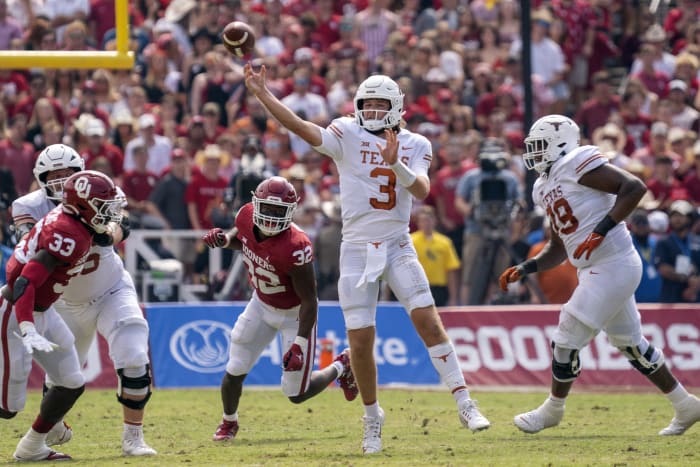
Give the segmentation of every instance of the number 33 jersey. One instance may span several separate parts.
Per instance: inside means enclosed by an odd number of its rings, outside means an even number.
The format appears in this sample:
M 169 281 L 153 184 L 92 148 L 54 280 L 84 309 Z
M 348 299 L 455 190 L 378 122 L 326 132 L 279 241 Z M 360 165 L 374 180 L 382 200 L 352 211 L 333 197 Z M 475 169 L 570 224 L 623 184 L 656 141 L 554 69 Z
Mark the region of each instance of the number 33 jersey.
M 600 246 L 592 252 L 589 260 L 585 260 L 585 255 L 577 260 L 573 259 L 573 253 L 614 205 L 616 195 L 596 190 L 578 183 L 579 179 L 585 174 L 609 162 L 596 146 L 582 146 L 572 151 L 558 160 L 552 165 L 548 174 L 542 174 L 535 182 L 533 189 L 533 201 L 545 210 L 553 229 L 563 241 L 570 261 L 575 267 L 580 268 L 613 261 L 628 254 L 635 253 L 630 234 L 624 222 L 620 223 L 609 232 Z
M 254 233 L 253 212 L 253 203 L 248 203 L 239 210 L 235 220 L 235 225 L 238 230 L 237 237 L 242 243 L 242 257 L 247 269 L 249 279 L 260 300 L 269 306 L 287 310 L 299 305 L 300 301 L 293 287 L 289 273 L 292 268 L 304 265 L 313 261 L 313 250 L 310 240 L 303 230 L 293 224 L 287 229 L 277 235 L 258 241 Z
M 35 225 L 28 234 L 15 248 L 12 256 L 7 265 L 7 274 L 8 284 L 13 285 L 15 281 L 21 274 L 23 266 L 32 259 L 38 251 L 44 250 L 61 261 L 61 264 L 54 269 L 48 278 L 37 290 L 35 296 L 35 309 L 46 309 L 60 297 L 71 278 L 80 273 L 83 267 L 92 243 L 92 236 L 88 228 L 77 219 L 63 212 L 60 206 L 52 210 Z
M 337 166 L 339 176 L 343 226 L 342 227 L 343 241 L 360 243 L 390 239 L 408 233 L 413 195 L 397 182 L 395 174 L 384 161 L 377 146 L 386 147 L 386 140 L 363 129 L 352 118 L 342 117 L 334 120 L 326 129 L 321 129 L 322 137 L 322 144 L 314 149 L 333 158 Z M 398 145 L 398 158 L 419 176 L 428 176 L 428 169 L 432 160 L 432 148 L 430 142 L 424 137 L 402 128 L 397 135 Z

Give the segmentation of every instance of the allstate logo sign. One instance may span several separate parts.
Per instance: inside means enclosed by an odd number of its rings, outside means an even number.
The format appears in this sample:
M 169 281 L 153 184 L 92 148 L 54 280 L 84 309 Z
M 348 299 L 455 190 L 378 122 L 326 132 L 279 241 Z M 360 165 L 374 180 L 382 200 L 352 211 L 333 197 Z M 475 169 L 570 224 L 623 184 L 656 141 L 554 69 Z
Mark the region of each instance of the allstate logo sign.
M 201 373 L 217 373 L 225 370 L 228 357 L 230 327 L 218 321 L 206 320 L 197 320 L 185 324 L 177 329 L 172 335 L 169 346 L 171 354 L 178 363 L 189 370 Z

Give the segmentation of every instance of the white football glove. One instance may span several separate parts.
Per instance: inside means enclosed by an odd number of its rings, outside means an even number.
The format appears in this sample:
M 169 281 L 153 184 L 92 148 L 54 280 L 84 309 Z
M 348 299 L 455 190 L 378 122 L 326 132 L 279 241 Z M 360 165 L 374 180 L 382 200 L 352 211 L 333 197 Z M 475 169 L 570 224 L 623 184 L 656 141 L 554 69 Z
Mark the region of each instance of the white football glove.
M 15 332 L 15 335 L 21 339 L 26 351 L 32 355 L 34 350 L 45 352 L 50 352 L 58 348 L 58 345 L 50 341 L 38 333 L 33 323 L 28 321 L 24 321 L 19 324 L 20 330 L 22 334 L 20 335 Z

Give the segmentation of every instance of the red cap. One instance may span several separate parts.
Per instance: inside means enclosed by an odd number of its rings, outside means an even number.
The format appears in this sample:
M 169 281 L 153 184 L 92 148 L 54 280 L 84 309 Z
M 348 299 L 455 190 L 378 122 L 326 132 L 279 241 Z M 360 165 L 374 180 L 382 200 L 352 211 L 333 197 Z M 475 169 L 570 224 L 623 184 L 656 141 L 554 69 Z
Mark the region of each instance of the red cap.
M 442 88 L 437 91 L 437 100 L 445 102 L 450 101 L 454 98 L 454 94 L 451 90 L 446 88 Z

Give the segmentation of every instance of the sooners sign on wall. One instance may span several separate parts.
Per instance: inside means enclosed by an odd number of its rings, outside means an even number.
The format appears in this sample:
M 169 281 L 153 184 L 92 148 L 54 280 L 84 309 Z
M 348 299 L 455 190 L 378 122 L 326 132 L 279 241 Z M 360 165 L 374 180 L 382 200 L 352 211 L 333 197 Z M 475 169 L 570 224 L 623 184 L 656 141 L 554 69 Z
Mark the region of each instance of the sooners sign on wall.
M 550 337 L 557 324 L 559 309 L 555 306 L 503 306 L 499 307 L 462 307 L 441 309 L 440 313 L 448 333 L 453 340 L 461 367 L 471 386 L 549 386 L 551 361 Z M 199 371 L 196 375 L 171 356 L 172 345 L 179 333 L 174 329 L 199 320 L 216 320 L 223 311 L 222 323 L 230 326 L 245 304 L 222 303 L 197 305 L 176 304 L 145 306 L 146 310 L 155 308 L 150 318 L 152 365 L 157 386 L 217 386 L 224 369 L 220 365 L 214 373 Z M 700 387 L 700 305 L 640 305 L 644 332 L 651 344 L 663 349 L 666 360 L 684 385 L 690 387 Z M 383 304 L 378 313 L 377 359 L 381 384 L 438 384 L 437 375 L 405 312 L 396 304 Z M 650 389 L 650 385 L 607 340 L 602 332 L 580 355 L 583 370 L 576 383 L 576 387 L 633 386 Z M 90 388 L 116 388 L 116 379 L 105 340 L 98 336 L 91 349 L 84 372 Z M 333 339 L 338 352 L 346 343 L 342 315 L 337 304 L 328 302 L 320 305 L 318 336 Z M 281 349 L 270 347 L 251 374 L 251 384 L 279 385 Z M 41 388 L 43 373 L 36 367 L 30 378 L 30 387 Z M 228 328 L 220 336 L 222 363 L 227 356 Z
M 446 309 L 441 311 L 441 316 L 455 347 L 462 369 L 470 385 L 505 386 L 511 385 L 526 386 L 549 386 L 551 376 L 551 336 L 558 322 L 559 308 L 550 306 L 530 306 L 524 307 L 504 306 L 500 307 L 477 307 Z M 663 349 L 666 361 L 683 384 L 692 387 L 700 387 L 700 307 L 680 305 L 640 305 L 644 334 L 653 345 Z M 577 387 L 614 386 L 639 386 L 650 387 L 648 381 L 631 367 L 627 359 L 615 348 L 609 344 L 604 333 L 600 333 L 580 354 L 582 372 L 576 383 Z

